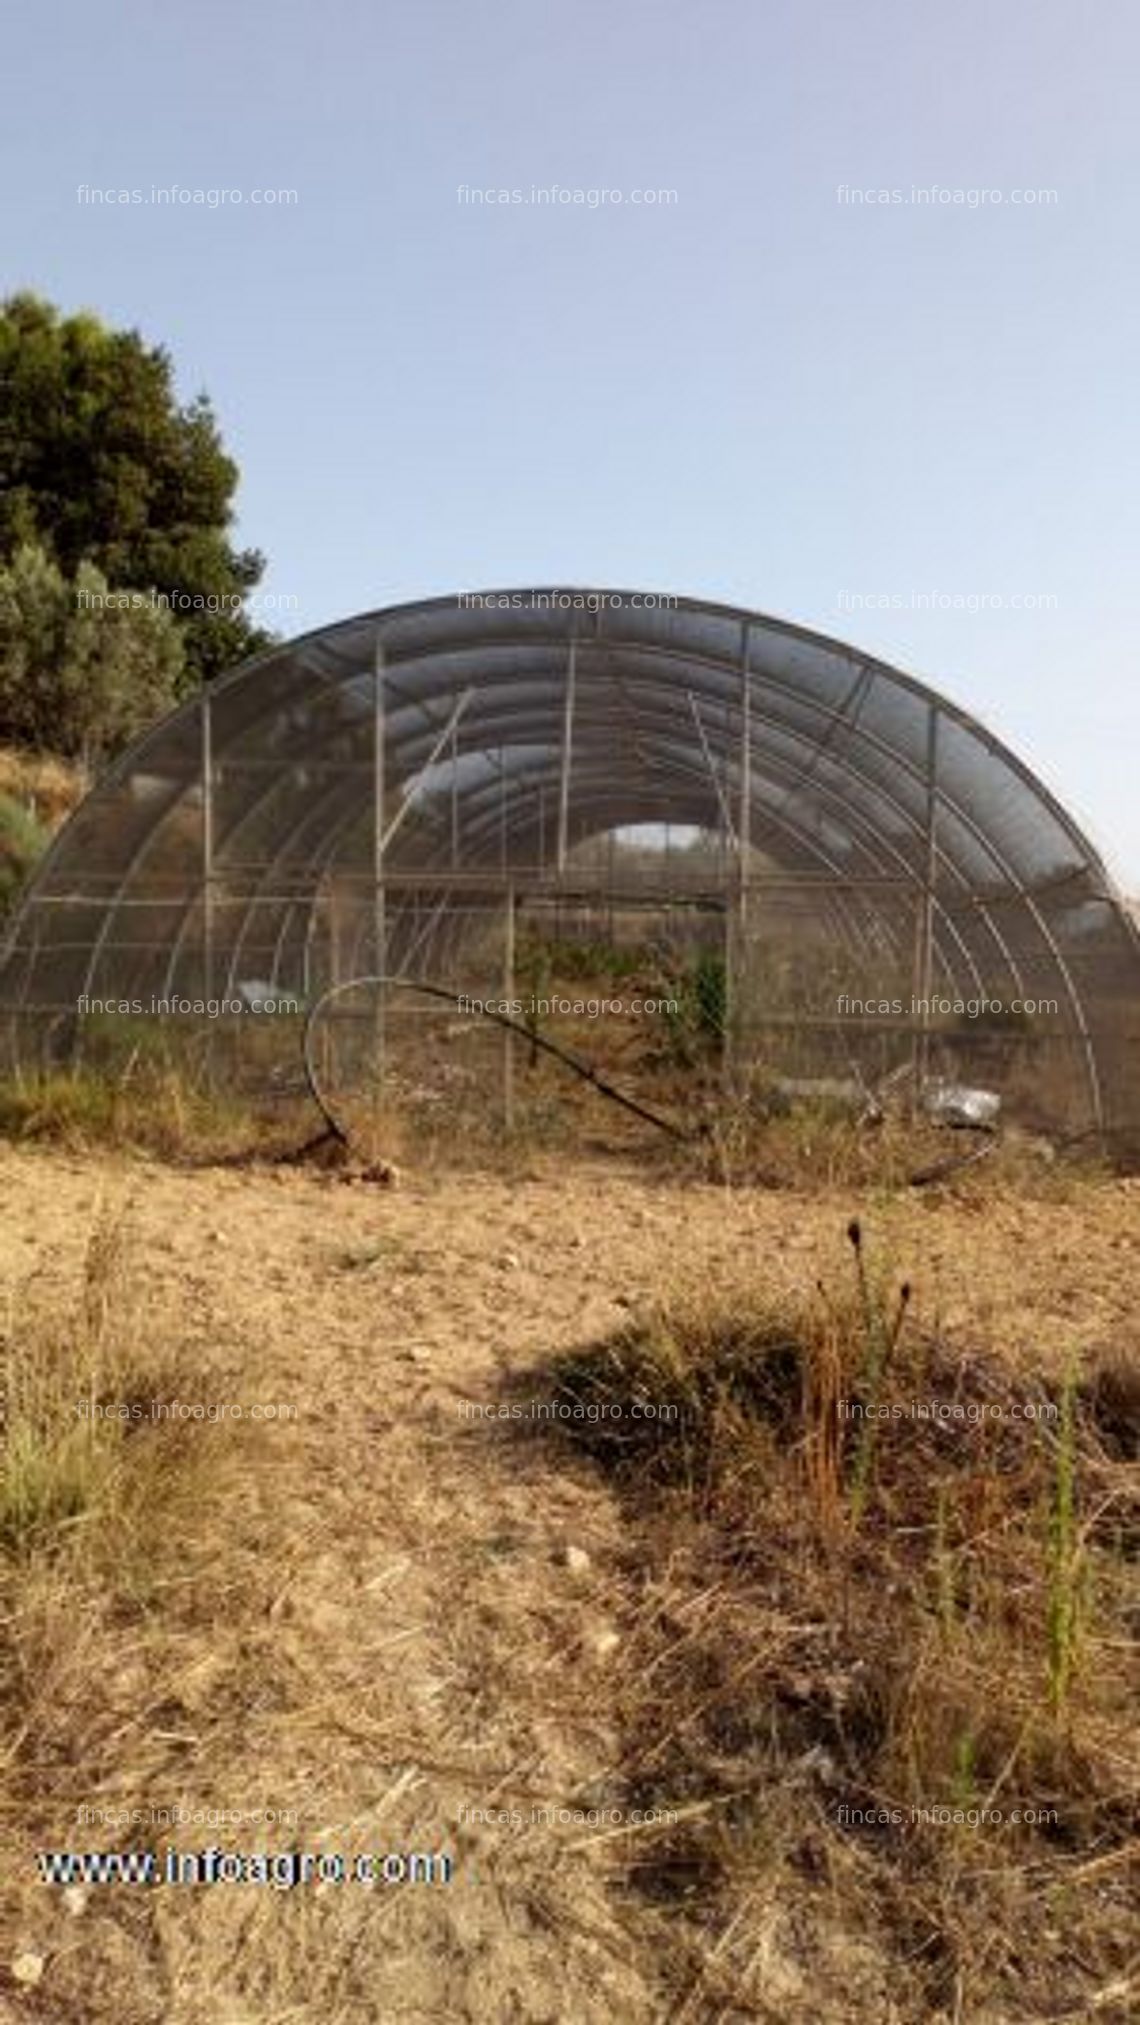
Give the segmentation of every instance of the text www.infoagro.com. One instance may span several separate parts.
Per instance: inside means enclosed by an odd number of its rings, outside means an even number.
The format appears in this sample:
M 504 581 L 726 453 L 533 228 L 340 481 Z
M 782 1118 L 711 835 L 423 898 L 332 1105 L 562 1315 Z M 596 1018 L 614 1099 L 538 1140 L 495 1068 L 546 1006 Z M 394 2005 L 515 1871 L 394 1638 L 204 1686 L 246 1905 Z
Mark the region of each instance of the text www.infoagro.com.
M 37 1859 L 41 1879 L 50 1886 L 71 1887 L 129 1884 L 136 1886 L 254 1884 L 285 1890 L 304 1885 L 357 1883 L 362 1885 L 445 1884 L 452 1880 L 454 1863 L 446 1852 L 363 1852 L 347 1857 L 336 1852 L 257 1852 L 249 1854 L 215 1848 L 184 1852 L 169 1846 L 163 1856 L 152 1850 L 105 1852 L 42 1852 Z

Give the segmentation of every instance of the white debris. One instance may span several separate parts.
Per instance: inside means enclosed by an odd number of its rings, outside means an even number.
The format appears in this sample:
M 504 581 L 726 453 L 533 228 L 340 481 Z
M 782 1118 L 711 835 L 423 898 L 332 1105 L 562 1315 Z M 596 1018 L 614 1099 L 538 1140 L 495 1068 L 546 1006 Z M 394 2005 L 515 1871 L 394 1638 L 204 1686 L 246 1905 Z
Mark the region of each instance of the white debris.
M 922 1097 L 923 1107 L 931 1117 L 947 1125 L 986 1127 L 994 1124 L 1001 1109 L 1001 1095 L 988 1090 L 936 1079 L 927 1084 Z

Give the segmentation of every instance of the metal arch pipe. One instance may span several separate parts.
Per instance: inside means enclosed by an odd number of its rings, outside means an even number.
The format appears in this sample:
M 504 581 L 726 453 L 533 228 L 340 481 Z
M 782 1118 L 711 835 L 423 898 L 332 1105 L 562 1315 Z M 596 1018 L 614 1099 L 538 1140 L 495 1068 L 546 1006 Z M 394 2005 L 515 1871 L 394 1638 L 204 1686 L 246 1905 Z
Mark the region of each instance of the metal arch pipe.
M 270 866 L 259 883 L 257 891 L 248 904 L 236 948 L 231 953 L 231 961 L 227 983 L 233 983 L 234 965 L 238 959 L 241 946 L 244 942 L 254 906 L 268 888 L 273 868 L 279 863 L 300 829 L 307 828 L 312 818 L 311 810 L 278 847 Z M 262 793 L 236 821 L 224 841 L 228 847 L 242 830 L 248 826 L 271 800 L 280 782 L 280 774 L 269 778 Z M 193 915 L 195 902 L 191 899 L 184 913 L 183 921 L 172 947 L 166 974 L 165 990 L 170 990 L 176 965 Z M 149 833 L 128 867 L 120 888 L 120 896 L 138 869 L 140 863 L 148 853 L 153 838 Z M 427 719 L 428 730 L 438 733 L 439 728 L 422 699 L 403 698 L 409 707 L 417 708 L 422 716 Z M 109 931 L 110 920 L 104 923 L 92 960 L 93 966 Z M 355 819 L 356 810 L 352 810 L 336 828 L 337 836 Z M 323 800 L 327 800 L 339 794 L 340 783 L 334 781 Z M 828 797 L 837 807 L 848 808 L 834 792 L 825 791 Z M 785 818 L 784 823 L 793 834 L 797 834 L 797 826 Z M 474 802 L 477 792 L 469 792 L 467 799 L 469 805 Z M 473 830 L 478 834 L 479 822 L 477 815 Z M 361 793 L 361 809 L 365 804 L 365 795 Z M 901 805 L 897 805 L 900 814 L 906 815 Z M 775 819 L 776 812 L 770 812 L 769 819 Z M 839 867 L 833 867 L 839 877 Z M 887 795 L 886 799 L 889 803 L 893 799 Z M 994 936 L 1001 946 L 1000 937 Z M 1008 957 L 1008 953 L 1003 948 L 1003 953 Z M 786 790 L 784 800 L 788 798 Z M 706 760 L 708 755 L 706 743 Z M 328 862 L 327 854 L 324 863 Z
M 704 601 L 673 598 L 667 609 L 680 637 L 670 644 L 672 655 L 730 676 L 732 656 L 712 654 L 692 637 L 692 626 L 702 620 L 732 621 L 734 631 L 743 621 L 755 628 L 757 638 L 778 645 L 799 645 L 851 666 L 869 665 L 892 688 L 928 700 L 933 691 L 888 664 L 874 661 L 847 644 L 770 617 Z M 319 645 L 326 657 L 323 668 L 313 670 L 313 680 L 328 680 L 328 659 L 363 629 L 369 631 L 379 620 L 392 618 L 411 627 L 454 605 L 454 601 L 438 598 L 353 618 L 273 649 L 220 677 L 214 687 L 218 696 L 275 671 L 287 656 L 302 657 Z M 942 698 L 938 699 L 947 718 L 976 737 L 983 748 L 1001 759 L 1043 810 L 1047 810 L 1070 841 L 1086 869 L 1102 869 L 1091 846 L 1067 814 L 1025 766 L 968 713 Z M 470 635 L 445 636 L 430 650 L 459 661 L 476 647 L 483 652 L 509 651 L 519 646 L 518 630 L 497 627 L 493 621 L 475 642 Z M 654 652 L 651 642 L 626 635 L 606 639 L 600 602 L 596 609 L 596 638 L 620 652 Z M 109 784 L 122 779 L 145 755 L 157 735 L 150 732 L 127 752 L 111 772 Z M 555 629 L 535 624 L 525 635 L 537 650 L 550 650 Z M 522 604 L 522 596 L 486 595 L 484 603 L 495 614 L 509 605 Z M 67 848 L 63 832 L 47 863 L 52 867 Z M 422 647 L 397 660 L 397 666 L 428 657 Z M 645 601 L 622 592 L 621 603 L 633 610 Z M 19 912 L 11 925 L 10 937 L 19 933 Z M 768 679 L 761 669 L 754 670 L 757 681 Z
M 856 815 L 835 789 L 816 789 L 826 804 L 841 812 L 853 829 L 864 832 L 864 847 L 873 849 L 881 864 L 885 857 L 896 860 L 906 880 L 916 884 L 914 867 L 905 859 L 899 849 L 872 827 L 869 819 L 861 809 Z M 786 796 L 776 810 L 763 809 L 764 819 L 785 831 L 803 848 L 827 867 L 838 883 L 857 886 L 859 881 L 833 860 L 817 839 L 812 838 L 787 815 L 781 814 Z M 978 990 L 984 987 L 975 961 L 956 926 L 940 903 L 935 903 L 944 931 L 952 938 Z M 687 758 L 679 765 L 659 765 L 664 778 L 670 781 L 703 778 L 698 768 Z M 988 918 L 986 923 L 1011 974 L 1021 990 L 1021 979 L 1016 960 L 993 923 Z M 485 833 L 490 835 L 492 819 L 490 815 L 468 826 L 468 832 L 477 841 Z M 782 760 L 775 764 L 769 760 L 769 770 L 773 775 L 785 771 L 789 764 Z M 960 870 L 951 864 L 955 878 L 964 885 Z M 899 813 L 905 818 L 907 813 L 899 805 Z
M 861 728 L 857 730 L 843 709 L 836 710 L 813 699 L 804 698 L 804 704 L 828 724 L 831 732 L 843 727 L 877 749 L 896 764 L 907 767 L 905 756 Z M 871 795 L 888 807 L 893 807 L 903 820 L 913 824 L 914 820 L 909 811 L 878 782 L 862 776 L 859 768 L 852 765 L 848 757 L 847 770 L 856 779 L 863 780 Z M 986 851 L 1009 877 L 1009 871 L 988 841 L 962 809 L 947 798 L 947 804 Z M 766 728 L 777 730 L 784 736 L 803 743 L 803 735 L 777 715 L 765 712 L 758 714 Z M 402 701 L 426 718 L 429 730 L 437 729 L 423 698 L 402 697 Z M 401 758 L 409 748 L 418 743 L 424 734 L 418 730 L 414 737 L 410 735 L 402 741 L 393 740 L 393 749 L 399 751 Z M 662 650 L 647 646 L 643 643 L 623 643 L 627 650 L 631 646 L 643 656 L 662 657 Z M 651 708 L 650 725 L 655 718 L 665 726 L 671 726 L 672 716 L 661 710 L 656 700 Z M 524 719 L 521 713 L 511 713 L 511 727 L 515 736 L 525 735 Z M 693 656 L 703 666 L 727 674 L 727 663 L 723 668 L 719 662 L 709 662 L 706 656 Z M 761 686 L 771 689 L 779 686 L 767 675 L 757 669 L 754 675 Z M 818 743 L 809 747 L 809 766 L 819 758 L 821 749 Z M 469 790 L 466 798 L 469 808 L 477 802 L 479 789 Z M 655 670 L 652 679 L 653 690 L 660 690 L 663 686 L 660 674 Z M 995 930 L 995 938 L 1006 960 L 1010 962 L 1010 954 L 1003 946 Z M 847 807 L 840 796 L 833 796 L 837 806 Z M 271 792 L 271 787 L 256 805 L 261 807 Z M 542 716 L 542 705 L 536 704 L 536 716 Z M 865 666 L 861 679 L 865 678 L 867 671 Z M 243 825 L 240 819 L 235 831 Z M 489 740 L 493 727 L 488 727 Z M 868 815 L 867 819 L 869 824 L 874 820 Z
M 295 839 L 299 829 L 311 827 L 315 811 L 310 810 L 300 824 L 279 847 L 271 864 L 259 882 L 258 887 L 247 906 L 237 944 L 231 952 L 228 968 L 227 989 L 233 982 L 235 970 L 250 922 L 254 906 L 259 898 L 266 894 L 274 871 L 288 847 Z M 259 813 L 272 796 L 279 783 L 278 778 L 271 778 L 262 793 L 234 824 L 225 841 L 228 845 Z M 194 912 L 196 901 L 192 899 L 184 911 L 182 923 L 172 946 L 166 974 L 166 989 L 170 990 L 174 971 Z M 121 900 L 133 876 L 147 856 L 156 836 L 153 830 L 142 840 L 120 883 L 117 898 Z M 102 928 L 92 956 L 92 969 L 109 934 L 110 924 L 115 908 L 111 908 Z M 356 817 L 358 810 L 352 809 L 335 827 L 334 838 L 338 838 Z M 334 781 L 321 799 L 320 807 L 340 793 L 340 783 Z M 970 969 L 974 971 L 974 966 L 956 930 L 948 924 Z M 319 855 L 315 862 L 326 870 L 332 849 Z M 799 834 L 797 826 L 785 817 L 780 824 L 794 835 Z M 423 715 L 427 716 L 430 729 L 438 730 L 422 703 L 420 708 Z M 826 859 L 826 853 L 821 853 L 818 844 L 812 844 L 814 851 Z M 833 865 L 830 869 L 839 877 L 843 876 L 839 867 Z M 827 798 L 842 806 L 838 798 L 829 792 Z M 191 777 L 187 784 L 188 788 L 196 784 Z M 995 932 L 995 939 L 1002 948 L 1001 939 Z M 315 899 L 310 916 L 310 922 L 315 911 Z M 800 841 L 804 843 L 811 841 L 801 836 Z M 667 768 L 670 778 L 675 770 Z M 174 802 L 185 797 L 185 788 L 182 797 L 176 797 Z M 282 945 L 279 936 L 278 949 Z
M 775 823 L 812 856 L 820 860 L 839 885 L 859 883 L 832 859 L 818 840 L 807 836 L 791 818 L 776 811 L 765 811 L 766 820 Z M 944 929 L 955 945 L 978 990 L 982 990 L 982 980 L 975 961 L 955 924 L 939 903 L 938 910 Z M 326 871 L 338 838 L 361 811 L 354 809 L 348 812 L 335 827 L 325 852 L 316 862 L 320 864 L 322 875 Z M 665 778 L 671 781 L 680 779 L 685 772 L 692 778 L 699 778 L 699 771 L 690 762 L 683 768 L 662 768 Z M 882 862 L 885 840 L 869 826 L 865 843 Z M 489 812 L 485 822 L 473 829 L 468 822 L 468 835 L 476 840 L 485 833 L 490 836 L 493 828 L 492 813 L 488 802 Z M 1015 961 L 992 925 L 987 922 L 1004 959 L 1016 978 L 1017 969 Z M 908 879 L 913 878 L 913 870 L 894 846 L 886 846 L 888 856 L 896 859 Z M 833 791 L 823 790 L 824 799 L 840 808 L 845 807 Z M 945 952 L 940 950 L 940 959 L 944 967 L 950 969 Z M 867 825 L 861 812 L 856 826 L 861 829 Z M 522 833 L 521 821 L 514 826 L 517 832 Z M 961 874 L 952 866 L 956 878 L 961 882 Z M 586 796 L 587 805 L 593 801 L 593 793 Z M 893 942 L 893 931 L 888 926 L 888 934 Z M 849 820 L 852 811 L 846 809 Z
M 500 717 L 500 697 L 512 687 L 511 649 L 526 648 L 526 661 L 551 660 L 562 628 L 547 623 L 457 623 L 453 600 L 435 599 L 328 628 L 270 653 L 218 680 L 214 693 L 221 697 L 248 683 L 239 705 L 243 733 L 255 734 L 263 710 L 262 689 L 292 708 L 304 697 L 306 684 L 335 687 L 343 678 L 361 632 L 392 623 L 396 669 L 416 668 L 424 695 L 408 697 L 419 715 L 426 716 L 444 661 L 460 672 L 482 652 L 500 652 L 505 671 L 488 700 L 494 716 Z M 690 600 L 671 600 L 665 624 L 640 620 L 632 609 L 638 599 L 623 599 L 631 609 L 607 636 L 602 608 L 596 607 L 595 639 L 625 669 L 657 663 L 641 699 L 651 722 L 661 714 L 667 663 L 689 670 L 694 689 L 717 699 L 728 696 L 738 667 L 735 645 L 741 623 L 752 625 L 763 663 L 751 672 L 757 692 L 797 692 L 796 667 L 804 649 L 828 677 L 841 668 L 871 667 L 884 686 L 929 702 L 933 691 L 842 644 L 779 621 Z M 1084 1045 L 1095 1109 L 1100 1110 L 1096 1036 L 1090 1027 L 1094 1003 L 1066 960 L 1066 950 L 1035 896 L 1033 875 L 1017 876 L 985 821 L 997 787 L 987 778 L 974 793 L 967 782 L 963 807 L 945 796 L 947 808 L 975 839 L 1004 885 L 1028 915 L 1063 984 Z M 962 728 L 979 751 L 1007 770 L 1011 787 L 1021 786 L 1043 816 L 1048 815 L 1089 876 L 1107 876 L 1089 842 L 1031 772 L 967 713 L 940 697 L 937 704 L 948 722 Z M 113 894 L 96 943 L 102 949 L 132 900 L 138 872 L 151 853 L 144 838 L 125 867 L 112 870 Z M 529 675 L 530 689 L 516 688 L 515 725 L 524 722 L 550 682 L 541 672 Z M 148 734 L 115 768 L 113 778 L 121 781 L 134 765 L 144 767 L 156 734 Z M 164 797 L 155 830 L 194 784 L 191 780 Z M 402 761 L 423 734 L 407 725 L 394 741 Z M 982 912 L 979 921 L 998 949 L 1003 946 L 998 924 Z M 966 869 L 947 853 L 945 861 L 962 887 L 970 887 Z M 890 798 L 880 782 L 862 783 L 882 807 Z M 821 716 L 805 691 L 799 698 L 803 710 Z M 905 745 L 893 755 L 900 768 L 908 765 Z M 19 935 L 23 910 L 14 917 L 10 935 Z M 50 865 L 66 864 L 66 852 L 51 854 Z M 794 729 L 781 719 L 786 737 Z

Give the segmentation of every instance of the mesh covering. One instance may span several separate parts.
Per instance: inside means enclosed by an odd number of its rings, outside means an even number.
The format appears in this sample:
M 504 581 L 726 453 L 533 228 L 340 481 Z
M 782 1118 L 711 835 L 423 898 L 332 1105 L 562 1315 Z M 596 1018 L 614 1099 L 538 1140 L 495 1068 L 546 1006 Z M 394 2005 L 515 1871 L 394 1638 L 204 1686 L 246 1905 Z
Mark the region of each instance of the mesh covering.
M 640 600 L 635 594 L 524 590 L 436 600 L 370 613 L 293 641 L 234 670 L 142 737 L 89 795 L 56 841 L 10 925 L 0 956 L 0 1010 L 10 1051 L 27 1050 L 32 1032 L 64 1032 L 85 1001 L 229 997 L 252 979 L 302 1000 L 369 967 L 453 977 L 507 890 L 519 905 L 606 887 L 575 858 L 587 839 L 634 826 L 688 825 L 722 838 L 721 872 L 701 877 L 701 902 L 727 923 L 741 1033 L 787 1030 L 819 1036 L 818 1063 L 851 1062 L 861 1022 L 836 1010 L 840 992 L 860 1003 L 903 996 L 899 1031 L 942 1029 L 942 1050 L 957 1072 L 994 1073 L 994 1037 L 912 1007 L 933 992 L 1045 1003 L 1003 1044 L 1041 1122 L 1140 1140 L 1137 1035 L 1140 938 L 1094 849 L 1028 770 L 964 711 L 900 673 L 846 646 L 758 615 L 688 600 Z M 797 995 L 786 988 L 796 954 L 827 949 Z M 885 1015 L 876 1014 L 873 1046 L 881 1054 Z

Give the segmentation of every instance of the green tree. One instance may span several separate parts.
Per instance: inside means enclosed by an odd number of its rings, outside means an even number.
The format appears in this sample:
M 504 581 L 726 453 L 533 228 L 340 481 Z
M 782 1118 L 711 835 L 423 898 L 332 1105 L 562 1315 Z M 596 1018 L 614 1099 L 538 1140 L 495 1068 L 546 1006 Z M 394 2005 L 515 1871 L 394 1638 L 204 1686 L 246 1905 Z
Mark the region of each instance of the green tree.
M 170 612 L 143 593 L 110 593 L 105 577 L 90 562 L 82 562 L 72 582 L 40 547 L 25 543 L 10 564 L 0 565 L 0 741 L 78 759 L 94 770 L 176 702 L 184 674 L 183 640 Z
M 71 580 L 85 561 L 99 568 L 110 587 L 152 591 L 171 601 L 184 644 L 183 686 L 189 688 L 271 642 L 272 636 L 253 625 L 242 603 L 261 578 L 265 562 L 257 550 L 238 550 L 229 541 L 238 468 L 225 453 L 211 408 L 204 396 L 180 407 L 174 394 L 171 356 L 161 347 L 147 347 L 138 331 L 114 332 L 88 313 L 66 317 L 33 295 L 19 294 L 0 306 L 0 559 L 12 560 L 20 548 L 37 543 Z

